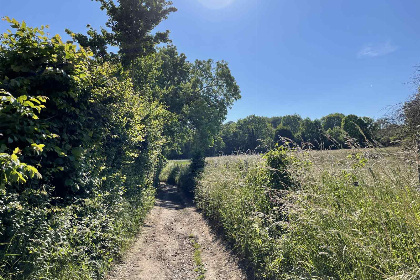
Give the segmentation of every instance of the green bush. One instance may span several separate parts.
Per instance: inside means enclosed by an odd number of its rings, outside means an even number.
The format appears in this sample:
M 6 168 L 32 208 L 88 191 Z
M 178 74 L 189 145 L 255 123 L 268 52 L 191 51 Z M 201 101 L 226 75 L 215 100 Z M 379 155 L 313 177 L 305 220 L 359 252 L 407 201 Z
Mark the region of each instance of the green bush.
M 137 232 L 141 221 L 153 204 L 155 191 L 153 186 L 162 161 L 162 148 L 165 143 L 163 128 L 169 115 L 162 105 L 147 98 L 147 88 L 140 93 L 135 91 L 129 75 L 119 63 L 100 62 L 92 58 L 90 52 L 70 43 L 63 43 L 58 35 L 50 38 L 45 35 L 43 28 L 31 28 L 22 23 L 7 18 L 15 32 L 4 33 L 0 41 L 0 279 L 99 279 Z

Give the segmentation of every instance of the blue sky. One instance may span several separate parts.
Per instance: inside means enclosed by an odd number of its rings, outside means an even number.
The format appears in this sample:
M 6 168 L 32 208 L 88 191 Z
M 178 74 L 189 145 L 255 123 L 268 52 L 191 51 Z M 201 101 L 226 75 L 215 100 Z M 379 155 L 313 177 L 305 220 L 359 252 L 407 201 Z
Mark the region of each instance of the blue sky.
M 297 113 L 304 117 L 317 118 L 333 112 L 350 113 L 377 118 L 385 114 L 388 107 L 404 101 L 415 92 L 413 78 L 420 63 L 420 16 L 420 1 L 414 0 L 265 0 L 172 0 L 178 12 L 172 14 L 157 29 L 170 29 L 173 42 L 190 60 L 209 58 L 228 61 L 231 69 L 242 91 L 242 99 L 235 104 L 228 114 L 228 120 L 236 120 L 251 114 L 267 116 L 276 116 Z M 104 26 L 106 15 L 99 8 L 99 4 L 88 0 L 59 1 L 51 0 L 24 1 L 20 0 L 0 0 L 0 16 L 10 16 L 34 26 L 50 24 L 50 33 L 64 35 L 64 29 L 68 28 L 76 32 L 83 32 L 87 23 L 95 27 Z M 8 27 L 6 23 L 0 22 L 0 32 L 4 32 Z

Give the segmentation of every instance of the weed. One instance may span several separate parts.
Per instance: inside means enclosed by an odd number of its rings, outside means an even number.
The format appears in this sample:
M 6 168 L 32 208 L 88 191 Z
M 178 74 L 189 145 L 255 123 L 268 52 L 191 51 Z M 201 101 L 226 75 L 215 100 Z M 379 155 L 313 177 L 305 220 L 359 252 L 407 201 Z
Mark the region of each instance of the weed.
M 203 261 L 202 263 L 201 252 L 201 247 L 199 243 L 197 242 L 196 237 L 192 234 L 191 233 L 189 237 L 194 248 L 194 262 L 196 267 L 194 271 L 198 273 L 197 280 L 201 280 L 205 279 L 205 274 L 206 270 Z

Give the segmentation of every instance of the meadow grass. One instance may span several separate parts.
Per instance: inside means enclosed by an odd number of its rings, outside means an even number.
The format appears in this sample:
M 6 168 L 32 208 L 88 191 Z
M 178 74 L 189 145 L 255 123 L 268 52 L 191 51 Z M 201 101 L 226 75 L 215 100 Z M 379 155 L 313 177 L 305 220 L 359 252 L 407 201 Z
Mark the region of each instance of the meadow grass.
M 187 159 L 183 160 L 169 160 L 170 163 L 173 163 L 179 165 L 189 165 L 191 161 Z
M 167 182 L 168 184 L 179 185 L 182 174 L 186 174 L 188 171 L 190 160 L 169 160 L 162 170 L 159 175 L 159 181 L 163 182 Z
M 204 214 L 221 226 L 226 236 L 234 245 L 238 252 L 253 266 L 257 279 L 420 279 L 420 194 L 413 154 L 397 149 L 353 149 L 336 151 L 289 151 L 286 157 L 288 185 L 283 187 L 273 183 L 273 172 L 278 172 L 268 165 L 266 159 L 260 156 L 231 156 L 208 159 L 206 166 L 197 183 L 195 191 L 195 202 Z

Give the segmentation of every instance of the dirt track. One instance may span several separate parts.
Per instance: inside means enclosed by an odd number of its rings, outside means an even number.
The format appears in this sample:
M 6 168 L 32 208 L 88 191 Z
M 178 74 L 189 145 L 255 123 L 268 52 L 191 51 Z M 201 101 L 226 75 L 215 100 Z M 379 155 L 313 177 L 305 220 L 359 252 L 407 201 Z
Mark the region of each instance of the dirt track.
M 201 256 L 205 271 L 204 275 L 205 279 L 220 280 L 225 280 L 247 279 L 244 273 L 240 270 L 237 260 L 230 253 L 223 244 L 211 231 L 207 223 L 193 205 L 180 195 L 174 186 L 166 185 L 161 185 L 158 195 L 156 204 L 147 218 L 143 229 L 137 240 L 127 254 L 122 263 L 117 265 L 108 275 L 107 280 L 132 280 L 136 279 L 149 280 L 182 279 L 197 279 L 200 274 L 194 261 L 194 248 L 191 241 L 193 237 L 200 246 Z

